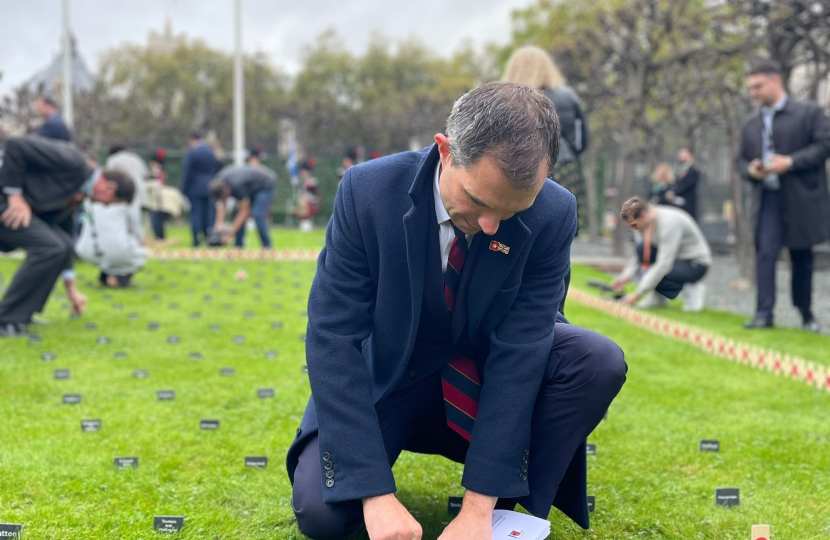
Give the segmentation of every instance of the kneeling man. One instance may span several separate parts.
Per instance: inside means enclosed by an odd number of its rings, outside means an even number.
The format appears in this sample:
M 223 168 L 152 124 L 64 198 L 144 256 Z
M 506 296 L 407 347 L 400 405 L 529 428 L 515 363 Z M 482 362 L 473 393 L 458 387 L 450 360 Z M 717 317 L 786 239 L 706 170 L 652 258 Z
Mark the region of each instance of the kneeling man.
M 512 83 L 489 83 L 462 96 L 453 107 L 445 130 L 431 147 L 374 160 L 348 169 L 342 179 L 310 297 L 307 358 L 312 395 L 286 461 L 293 486 L 292 506 L 303 534 L 315 539 L 344 538 L 364 523 L 372 540 L 421 538 L 422 527 L 397 499 L 392 467 L 403 450 L 440 455 L 465 465 L 461 483 L 466 489 L 460 513 L 446 528 L 440 539 L 490 539 L 493 509 L 519 505 L 545 519 L 554 505 L 587 529 L 585 438 L 592 432 L 623 385 L 627 368 L 620 348 L 605 337 L 556 319 L 577 222 L 575 197 L 545 177 L 559 156 L 559 123 L 552 102 L 540 92 Z
M 638 307 L 646 308 L 666 306 L 666 299 L 673 299 L 683 292 L 685 302 L 684 311 L 701 312 L 705 304 L 705 285 L 702 281 L 712 263 L 711 250 L 702 232 L 692 217 L 685 211 L 667 205 L 650 205 L 636 196 L 623 203 L 621 217 L 635 232 L 635 250 L 621 274 L 612 284 L 615 289 L 622 290 L 625 284 L 639 275 L 639 282 L 636 291 L 623 298 L 622 302 L 631 305 L 643 299 Z

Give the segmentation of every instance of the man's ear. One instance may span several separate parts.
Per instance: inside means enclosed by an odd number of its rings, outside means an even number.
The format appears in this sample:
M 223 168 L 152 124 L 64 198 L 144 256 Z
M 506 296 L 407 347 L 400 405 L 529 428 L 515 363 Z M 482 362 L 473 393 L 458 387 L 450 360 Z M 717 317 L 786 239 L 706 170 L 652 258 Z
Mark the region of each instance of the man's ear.
M 442 167 L 445 168 L 449 167 L 451 165 L 450 142 L 447 136 L 442 133 L 435 134 L 435 140 L 438 146 Z

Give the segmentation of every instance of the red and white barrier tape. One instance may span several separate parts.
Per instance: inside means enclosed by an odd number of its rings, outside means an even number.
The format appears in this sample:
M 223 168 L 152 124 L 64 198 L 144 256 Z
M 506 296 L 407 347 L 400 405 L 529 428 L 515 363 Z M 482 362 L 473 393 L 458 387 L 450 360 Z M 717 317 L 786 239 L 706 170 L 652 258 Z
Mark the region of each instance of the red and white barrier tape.
M 307 261 L 316 260 L 320 253 L 319 249 L 296 250 L 228 249 L 155 249 L 150 252 L 151 258 L 161 260 L 248 260 L 252 261 L 261 260 L 294 260 Z
M 735 362 L 791 379 L 825 391 L 830 392 L 830 367 L 822 364 L 778 351 L 763 348 L 730 339 L 697 327 L 677 322 L 636 309 L 571 288 L 567 298 L 580 304 L 603 312 L 658 335 L 694 346 L 710 354 Z

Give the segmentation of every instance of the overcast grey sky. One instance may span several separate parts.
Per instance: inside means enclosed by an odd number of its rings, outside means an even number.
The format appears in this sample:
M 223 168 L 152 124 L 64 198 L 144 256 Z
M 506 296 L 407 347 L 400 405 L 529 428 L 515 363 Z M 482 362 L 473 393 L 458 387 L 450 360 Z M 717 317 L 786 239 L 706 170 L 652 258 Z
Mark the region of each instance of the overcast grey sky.
M 297 68 L 301 49 L 325 29 L 334 28 L 355 52 L 363 51 L 371 32 L 378 31 L 395 38 L 416 36 L 438 53 L 449 54 L 467 39 L 478 45 L 491 41 L 505 43 L 510 35 L 511 10 L 531 4 L 532 0 L 244 0 L 244 48 L 249 54 L 261 49 L 268 57 L 271 63 L 293 73 Z M 96 69 L 101 53 L 124 42 L 145 43 L 147 34 L 152 29 L 163 30 L 165 19 L 170 17 L 174 32 L 203 39 L 213 47 L 230 51 L 233 45 L 233 0 L 70 0 L 71 22 L 81 54 L 91 68 Z M 60 47 L 61 21 L 60 0 L 0 0 L 0 96 L 21 83 L 49 63 Z

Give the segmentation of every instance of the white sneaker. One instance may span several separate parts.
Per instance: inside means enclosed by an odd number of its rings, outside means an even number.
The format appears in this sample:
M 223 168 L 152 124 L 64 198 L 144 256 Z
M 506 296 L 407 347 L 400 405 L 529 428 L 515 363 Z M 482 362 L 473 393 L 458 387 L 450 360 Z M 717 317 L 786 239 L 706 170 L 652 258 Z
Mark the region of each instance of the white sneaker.
M 639 301 L 636 305 L 637 308 L 644 309 L 662 308 L 667 307 L 668 303 L 668 299 L 664 296 L 654 291 L 652 291 L 647 297 Z
M 699 312 L 704 309 L 705 305 L 706 285 L 701 281 L 694 283 L 688 283 L 684 285 L 683 292 L 685 292 L 685 303 L 683 307 L 683 312 Z

